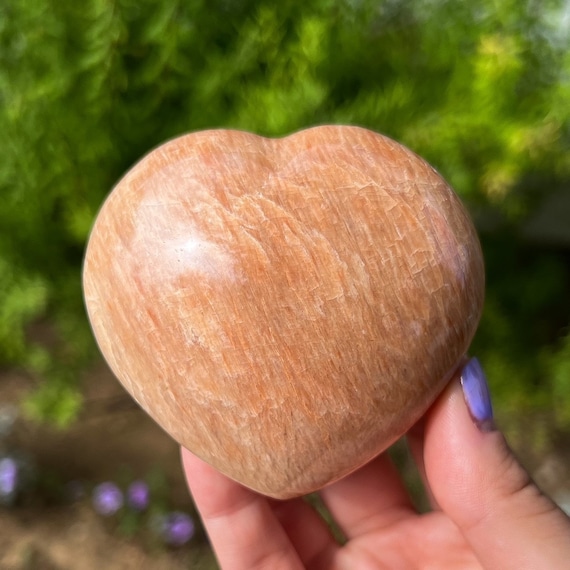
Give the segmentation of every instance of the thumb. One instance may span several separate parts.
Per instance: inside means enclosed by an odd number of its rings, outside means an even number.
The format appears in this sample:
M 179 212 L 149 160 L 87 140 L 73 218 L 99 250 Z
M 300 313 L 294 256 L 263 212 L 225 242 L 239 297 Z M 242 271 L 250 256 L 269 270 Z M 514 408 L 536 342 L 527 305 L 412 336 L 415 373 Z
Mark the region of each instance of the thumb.
M 489 570 L 558 569 L 567 568 L 570 560 L 570 521 L 556 505 L 540 491 L 512 453 L 502 434 L 495 428 L 486 380 L 478 361 L 472 358 L 464 367 L 460 378 L 456 377 L 429 413 L 425 424 L 424 457 L 426 474 L 430 489 L 438 505 L 458 527 L 484 567 Z

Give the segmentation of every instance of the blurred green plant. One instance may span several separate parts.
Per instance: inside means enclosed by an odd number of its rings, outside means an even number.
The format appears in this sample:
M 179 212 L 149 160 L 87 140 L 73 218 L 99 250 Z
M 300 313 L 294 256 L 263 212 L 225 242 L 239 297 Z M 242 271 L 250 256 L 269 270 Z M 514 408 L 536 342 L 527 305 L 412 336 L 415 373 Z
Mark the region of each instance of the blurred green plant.
M 0 151 L 0 363 L 23 366 L 44 381 L 25 406 L 30 414 L 66 425 L 81 407 L 76 379 L 95 351 L 82 306 L 80 270 L 84 245 L 95 214 L 114 182 L 142 154 L 166 139 L 187 131 L 217 127 L 246 129 L 276 137 L 319 122 L 354 123 L 378 130 L 408 145 L 438 168 L 457 190 L 479 220 L 488 266 L 488 301 L 475 347 L 485 362 L 502 407 L 518 414 L 554 408 L 558 421 L 570 426 L 570 342 L 564 332 L 570 321 L 568 255 L 559 250 L 538 251 L 520 239 L 521 229 L 530 213 L 555 190 L 568 187 L 570 175 L 569 36 L 563 0 L 484 0 L 472 3 L 437 0 L 286 0 L 276 3 L 265 0 L 161 0 L 89 0 L 79 3 L 68 0 L 7 0 L 0 5 Z M 27 326 L 46 316 L 56 329 L 55 342 L 34 345 Z

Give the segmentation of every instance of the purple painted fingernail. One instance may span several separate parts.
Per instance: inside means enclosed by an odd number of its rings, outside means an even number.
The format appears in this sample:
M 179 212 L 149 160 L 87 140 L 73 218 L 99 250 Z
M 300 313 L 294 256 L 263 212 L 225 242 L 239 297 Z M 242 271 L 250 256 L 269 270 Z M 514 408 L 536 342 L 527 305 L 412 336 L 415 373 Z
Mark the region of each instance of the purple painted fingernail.
M 493 418 L 493 412 L 490 393 L 485 375 L 478 359 L 473 357 L 465 365 L 461 373 L 461 383 L 465 399 L 471 415 L 475 423 L 480 430 L 485 432 L 492 431 L 496 429 Z

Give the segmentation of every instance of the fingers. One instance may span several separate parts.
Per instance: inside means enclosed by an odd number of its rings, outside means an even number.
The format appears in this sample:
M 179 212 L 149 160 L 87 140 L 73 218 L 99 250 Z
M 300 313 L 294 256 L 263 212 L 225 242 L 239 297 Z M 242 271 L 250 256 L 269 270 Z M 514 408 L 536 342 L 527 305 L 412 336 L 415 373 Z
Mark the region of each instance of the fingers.
M 348 538 L 362 536 L 367 533 L 379 530 L 412 515 L 415 511 L 408 494 L 395 468 L 387 454 L 382 454 L 367 465 L 345 478 L 325 488 L 321 493 L 322 498 L 333 517 Z
M 302 569 L 302 564 L 283 529 L 274 516 L 266 500 L 233 482 L 185 450 L 182 450 L 182 460 L 187 481 L 221 567 L 225 569 L 242 570 L 267 568 L 286 569 Z
M 313 569 L 321 568 L 328 569 L 332 567 L 332 561 L 335 557 L 340 547 L 332 535 L 329 528 L 319 514 L 302 498 L 273 502 L 272 509 L 281 524 L 304 566 Z
M 427 476 L 425 467 L 424 454 L 424 448 L 426 425 L 426 416 L 423 416 L 411 429 L 406 435 L 406 441 L 410 452 L 414 460 L 424 488 L 424 490 L 432 510 L 439 512 L 440 508 L 431 490 Z M 469 360 L 466 356 L 460 361 L 458 368 L 462 369 Z M 458 370 L 455 374 L 459 374 Z M 429 413 L 425 415 L 429 416 Z
M 406 436 L 407 445 L 415 463 L 422 482 L 424 490 L 432 510 L 436 511 L 440 510 L 439 506 L 430 488 L 425 469 L 424 454 L 425 428 L 425 419 L 422 418 L 408 433 Z
M 466 404 L 459 377 L 455 378 L 428 415 L 425 426 L 424 458 L 426 475 L 433 495 L 441 508 L 460 529 L 485 568 L 507 570 L 565 568 L 570 558 L 570 522 L 556 506 L 539 491 L 512 453 L 502 435 L 493 428 L 490 403 L 482 371 L 471 362 L 463 374 L 464 385 L 470 398 L 470 409 Z
M 301 500 L 285 502 L 272 502 L 232 481 L 186 450 L 182 449 L 182 461 L 187 481 L 221 567 L 225 570 L 280 569 L 292 570 L 304 568 L 307 563 L 315 564 L 334 554 L 334 550 L 338 548 L 320 517 L 306 504 Z

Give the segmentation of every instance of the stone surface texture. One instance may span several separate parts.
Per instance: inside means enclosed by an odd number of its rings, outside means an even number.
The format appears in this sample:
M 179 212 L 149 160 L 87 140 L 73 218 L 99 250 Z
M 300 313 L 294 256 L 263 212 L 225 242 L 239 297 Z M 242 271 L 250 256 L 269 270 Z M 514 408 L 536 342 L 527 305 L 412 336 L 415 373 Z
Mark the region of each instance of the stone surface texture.
M 314 491 L 363 465 L 405 433 L 433 403 L 468 348 L 481 314 L 484 291 L 484 266 L 476 232 L 462 204 L 438 173 L 415 154 L 388 138 L 358 127 L 325 126 L 308 129 L 282 139 L 268 139 L 240 131 L 218 130 L 195 133 L 170 141 L 147 155 L 119 183 L 103 205 L 92 231 L 84 264 L 84 290 L 87 309 L 99 347 L 114 372 L 138 403 L 177 441 L 227 475 L 254 490 L 281 499 Z

